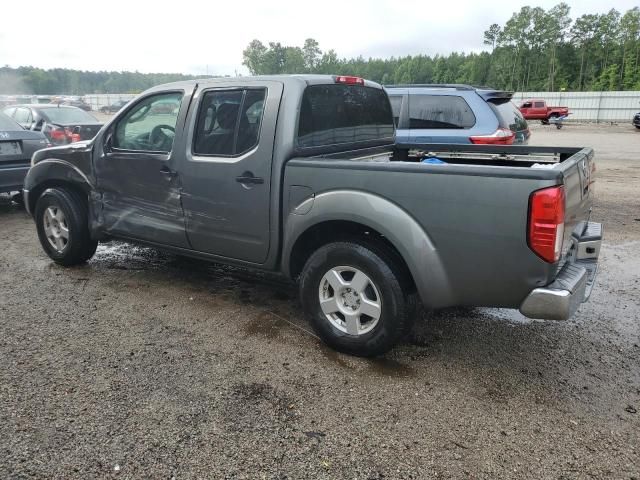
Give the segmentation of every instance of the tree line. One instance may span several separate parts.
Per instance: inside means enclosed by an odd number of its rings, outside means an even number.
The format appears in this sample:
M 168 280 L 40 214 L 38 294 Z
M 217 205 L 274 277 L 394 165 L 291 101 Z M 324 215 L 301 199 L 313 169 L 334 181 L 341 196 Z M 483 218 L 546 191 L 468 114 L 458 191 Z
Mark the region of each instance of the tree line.
M 564 2 L 549 9 L 524 6 L 503 25 L 491 24 L 477 42 L 487 50 L 472 53 L 456 52 L 446 55 L 421 55 L 385 58 L 340 58 L 335 50 L 322 51 L 317 41 L 310 38 L 301 46 L 287 46 L 275 41 L 266 44 L 254 39 L 243 52 L 243 63 L 252 74 L 310 73 L 356 75 L 386 84 L 431 83 L 464 83 L 490 86 L 514 91 L 595 90 L 640 90 L 640 7 L 634 7 L 623 14 L 614 9 L 602 14 L 585 14 L 575 19 L 570 17 L 570 7 Z M 0 68 L 0 94 L 50 94 L 137 93 L 158 84 L 196 78 L 192 75 L 157 73 L 121 72 L 93 72 L 65 69 L 44 69 L 32 67 L 5 68 Z
M 14 68 L 6 66 L 0 68 L 0 94 L 57 94 L 80 95 L 91 93 L 137 93 L 159 84 L 196 78 L 203 78 L 190 75 L 179 74 L 127 72 L 93 72 L 59 68 L 47 70 L 30 66 Z
M 523 7 L 503 25 L 493 24 L 484 32 L 482 41 L 489 51 L 430 56 L 422 55 L 386 58 L 339 58 L 335 50 L 322 51 L 315 39 L 307 39 L 302 47 L 283 45 L 277 42 L 264 43 L 254 39 L 243 52 L 243 63 L 252 74 L 317 73 L 356 75 L 386 84 L 433 83 L 466 83 L 519 91 L 590 90 L 640 90 L 640 7 L 635 7 L 622 14 L 614 9 L 604 14 L 585 14 L 573 20 L 570 16 L 570 7 L 565 3 L 561 3 L 547 10 L 540 7 Z

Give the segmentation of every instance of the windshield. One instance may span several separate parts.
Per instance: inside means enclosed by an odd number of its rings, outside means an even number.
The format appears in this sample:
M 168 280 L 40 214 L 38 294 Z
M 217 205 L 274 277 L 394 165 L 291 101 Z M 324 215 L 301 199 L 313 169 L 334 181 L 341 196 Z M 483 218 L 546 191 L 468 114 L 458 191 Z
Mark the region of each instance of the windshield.
M 42 115 L 49 119 L 50 122 L 63 124 L 76 123 L 83 124 L 99 123 L 95 118 L 83 110 L 73 107 L 57 107 L 55 108 L 47 108 L 41 110 Z
M 21 127 L 10 118 L 4 114 L 0 112 L 0 130 L 12 131 L 21 130 L 22 130 L 22 127 Z
M 305 89 L 302 100 L 298 131 L 298 147 L 304 148 L 377 141 L 392 141 L 395 133 L 392 111 L 386 93 L 381 89 L 355 85 L 333 84 L 311 85 Z

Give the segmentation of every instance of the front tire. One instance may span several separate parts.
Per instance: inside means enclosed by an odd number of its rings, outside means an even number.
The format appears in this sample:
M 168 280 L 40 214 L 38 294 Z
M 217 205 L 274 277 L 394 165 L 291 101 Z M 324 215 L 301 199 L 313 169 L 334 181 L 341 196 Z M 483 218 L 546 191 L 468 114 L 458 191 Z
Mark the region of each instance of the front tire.
M 376 245 L 360 244 L 355 241 L 343 241 L 324 245 L 311 255 L 302 270 L 299 285 L 301 303 L 308 319 L 315 331 L 326 344 L 339 351 L 359 356 L 371 357 L 382 354 L 390 350 L 410 328 L 413 318 L 414 307 L 401 286 L 406 285 L 402 271 L 392 255 Z
M 94 255 L 98 242 L 91 239 L 88 226 L 88 208 L 86 198 L 73 191 L 61 188 L 49 188 L 42 193 L 37 202 L 34 214 L 39 240 L 44 250 L 53 261 L 64 266 L 70 266 L 84 263 Z

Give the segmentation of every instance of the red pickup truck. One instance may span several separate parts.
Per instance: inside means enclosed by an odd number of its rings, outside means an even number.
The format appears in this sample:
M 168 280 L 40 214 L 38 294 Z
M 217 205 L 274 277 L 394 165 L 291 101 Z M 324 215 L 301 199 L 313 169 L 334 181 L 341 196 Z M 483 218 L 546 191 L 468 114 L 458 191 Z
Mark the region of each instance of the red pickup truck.
M 568 107 L 548 106 L 544 99 L 527 99 L 521 103 L 519 109 L 524 118 L 528 120 L 540 120 L 544 124 L 548 124 L 550 119 L 554 117 L 564 117 L 569 115 L 569 111 Z

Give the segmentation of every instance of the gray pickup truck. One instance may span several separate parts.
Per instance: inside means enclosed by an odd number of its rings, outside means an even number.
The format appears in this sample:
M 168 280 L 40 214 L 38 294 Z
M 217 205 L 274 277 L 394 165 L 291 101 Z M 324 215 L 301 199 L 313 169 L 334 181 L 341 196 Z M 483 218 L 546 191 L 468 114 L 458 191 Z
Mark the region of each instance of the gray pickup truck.
M 115 238 L 157 247 L 187 256 L 281 273 L 298 282 L 301 305 L 318 335 L 335 349 L 368 357 L 388 351 L 411 326 L 418 298 L 429 309 L 457 306 L 513 307 L 532 318 L 567 320 L 589 296 L 596 271 L 602 233 L 601 225 L 589 221 L 593 190 L 593 153 L 592 149 L 395 144 L 393 118 L 388 97 L 379 85 L 356 77 L 299 75 L 198 80 L 163 85 L 145 92 L 116 115 L 91 141 L 46 149 L 35 153 L 25 183 L 25 204 L 35 219 L 39 239 L 46 253 L 60 265 L 75 265 L 91 258 L 99 241 Z

